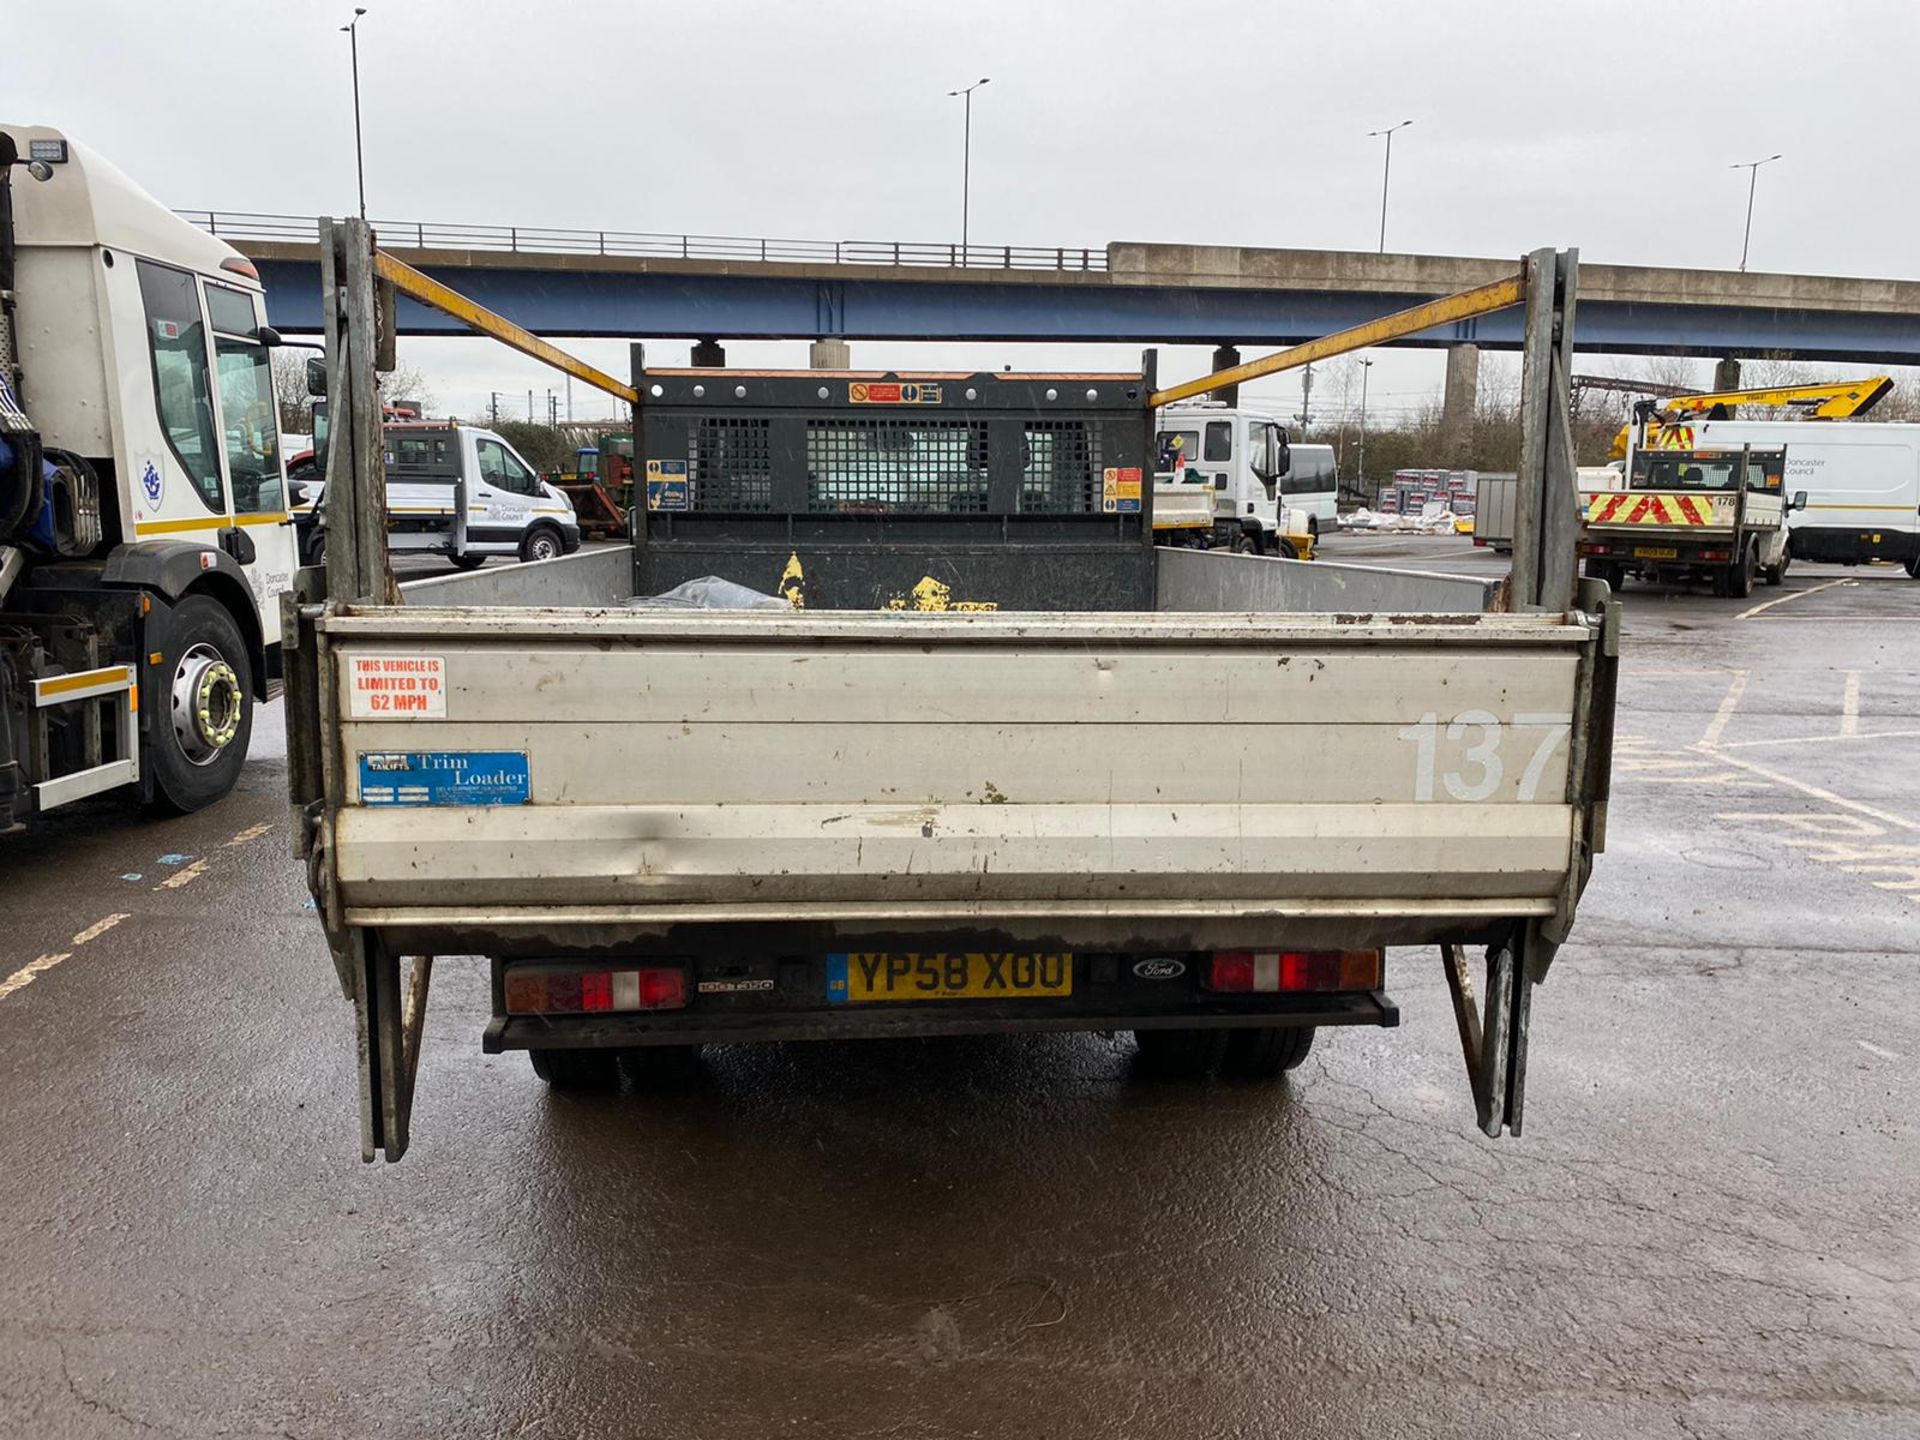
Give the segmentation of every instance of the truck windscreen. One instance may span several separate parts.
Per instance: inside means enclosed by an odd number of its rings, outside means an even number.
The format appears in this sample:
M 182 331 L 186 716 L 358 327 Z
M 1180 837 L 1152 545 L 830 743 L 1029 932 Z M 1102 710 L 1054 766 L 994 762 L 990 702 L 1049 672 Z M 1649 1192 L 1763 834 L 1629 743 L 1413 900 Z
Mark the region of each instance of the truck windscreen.
M 1636 455 L 1630 485 L 1633 490 L 1673 491 L 1678 490 L 1731 491 L 1737 488 L 1742 456 L 1738 453 L 1675 452 Z M 1776 453 L 1746 455 L 1747 488 L 1756 491 L 1779 490 L 1784 470 L 1784 454 Z

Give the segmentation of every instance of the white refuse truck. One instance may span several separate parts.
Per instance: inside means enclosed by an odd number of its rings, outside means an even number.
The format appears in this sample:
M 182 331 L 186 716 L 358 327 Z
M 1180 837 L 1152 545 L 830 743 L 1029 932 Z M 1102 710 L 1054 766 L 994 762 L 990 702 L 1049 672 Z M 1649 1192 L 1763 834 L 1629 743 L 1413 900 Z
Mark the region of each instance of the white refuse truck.
M 267 352 L 275 344 L 254 267 L 233 248 L 179 219 L 99 156 L 49 127 L 0 124 L 0 831 L 78 799 L 113 791 L 186 812 L 215 801 L 235 784 L 248 747 L 255 704 L 266 699 L 280 667 L 279 604 L 297 565 Z
M 1273 1077 L 1299 1064 L 1323 1029 L 1396 1024 L 1389 968 L 1440 946 L 1482 1129 L 1520 1129 L 1531 991 L 1567 930 L 1605 832 L 1618 619 L 1602 588 L 1573 579 L 1571 476 L 1534 489 L 1564 499 L 1510 582 L 1300 565 L 1153 544 L 1154 376 L 649 370 L 635 359 L 636 469 L 646 477 L 630 544 L 539 566 L 428 581 L 388 601 L 376 408 L 356 377 L 357 442 L 335 435 L 326 593 L 309 570 L 290 605 L 289 764 L 296 837 L 359 1033 L 363 1156 L 404 1152 L 433 956 L 485 956 L 493 1014 L 475 1040 L 491 1052 L 523 1051 L 555 1087 L 645 1084 L 707 1044 L 1066 1030 L 1133 1032 L 1146 1070 Z M 332 349 L 347 354 L 376 307 L 353 300 L 367 232 L 347 221 L 322 230 L 348 298 Z M 1567 257 L 1532 256 L 1533 292 L 1571 291 Z M 1466 946 L 1487 951 L 1484 996 L 1467 973 Z

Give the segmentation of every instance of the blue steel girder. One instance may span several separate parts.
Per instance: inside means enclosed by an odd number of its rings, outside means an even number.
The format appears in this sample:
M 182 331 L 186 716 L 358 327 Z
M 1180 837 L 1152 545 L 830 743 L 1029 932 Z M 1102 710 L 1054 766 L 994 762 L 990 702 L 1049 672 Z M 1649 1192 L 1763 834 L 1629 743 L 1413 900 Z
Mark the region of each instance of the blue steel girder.
M 488 308 L 543 336 L 594 338 L 945 340 L 1274 346 L 1296 344 L 1377 318 L 1429 297 L 1400 294 L 1131 286 L 1022 280 L 957 282 L 904 274 L 893 280 L 455 268 L 427 272 Z M 1920 329 L 1909 317 L 1868 313 L 1629 303 L 1581 299 L 1577 315 L 1579 349 L 1599 353 L 1755 355 L 1878 363 L 1920 363 Z M 318 267 L 301 262 L 263 261 L 260 265 L 271 323 L 292 334 L 319 331 Z M 1522 311 L 1516 308 L 1397 342 L 1427 348 L 1468 342 L 1495 349 L 1520 349 Z M 468 334 L 454 319 L 402 298 L 396 315 L 402 335 Z

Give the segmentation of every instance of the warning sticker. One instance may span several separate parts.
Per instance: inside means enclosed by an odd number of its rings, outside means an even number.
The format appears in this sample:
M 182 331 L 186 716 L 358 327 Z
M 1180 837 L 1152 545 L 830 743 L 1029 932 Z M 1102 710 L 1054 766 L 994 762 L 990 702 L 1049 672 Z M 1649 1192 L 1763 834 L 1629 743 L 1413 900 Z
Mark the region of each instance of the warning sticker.
M 941 404 L 943 400 L 941 385 L 915 382 L 850 382 L 848 392 L 849 402 L 855 404 Z
M 530 770 L 527 752 L 458 751 L 454 752 L 372 752 L 359 755 L 360 800 L 366 806 L 427 805 L 499 806 L 528 804 L 530 797 Z
M 645 464 L 647 505 L 650 511 L 687 511 L 691 509 L 687 461 L 648 459 Z
M 1103 470 L 1102 513 L 1138 513 L 1141 509 L 1142 487 L 1142 469 L 1138 467 L 1109 467 Z
M 388 718 L 408 716 L 443 717 L 447 714 L 443 657 L 422 655 L 356 655 L 351 657 L 349 715 L 354 718 Z

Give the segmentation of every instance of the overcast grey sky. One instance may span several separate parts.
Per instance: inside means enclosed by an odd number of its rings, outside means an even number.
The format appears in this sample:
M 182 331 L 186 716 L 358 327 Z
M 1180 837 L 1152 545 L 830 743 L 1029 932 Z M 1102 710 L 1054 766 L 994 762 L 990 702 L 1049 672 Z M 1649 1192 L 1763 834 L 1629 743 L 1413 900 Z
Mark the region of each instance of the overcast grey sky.
M 661 4 L 579 0 L 367 0 L 360 42 L 370 211 L 378 218 L 836 239 L 958 239 L 962 103 L 945 92 L 987 74 L 974 106 L 972 235 L 976 242 L 1076 246 L 1128 239 L 1365 249 L 1377 243 L 1381 150 L 1365 132 L 1411 117 L 1395 141 L 1389 249 L 1512 256 L 1539 245 L 1578 245 L 1588 261 L 1731 267 L 1739 257 L 1747 175 L 1730 164 L 1784 151 L 1760 176 L 1751 268 L 1913 278 L 1920 203 L 1908 152 L 1920 122 L 1920 6 L 1905 0 L 1618 3 L 1141 3 L 1137 0 L 979 0 L 941 7 L 816 0 Z M 54 124 L 103 152 L 162 199 L 179 207 L 314 214 L 355 207 L 347 0 L 4 0 L 13 36 L 0 52 L 0 109 L 9 120 Z M 418 342 L 402 353 L 430 371 L 441 405 L 468 410 L 486 390 L 545 390 L 549 373 L 481 342 Z M 885 346 L 856 345 L 859 365 L 1132 364 L 1138 347 Z M 1381 408 L 1414 404 L 1438 376 L 1435 357 L 1386 354 L 1372 376 Z M 804 364 L 800 347 L 734 346 L 733 359 Z M 1162 375 L 1196 372 L 1204 351 L 1165 356 Z M 580 346 L 609 367 L 624 367 L 622 345 Z M 1297 384 L 1270 382 L 1267 393 L 1297 398 Z

